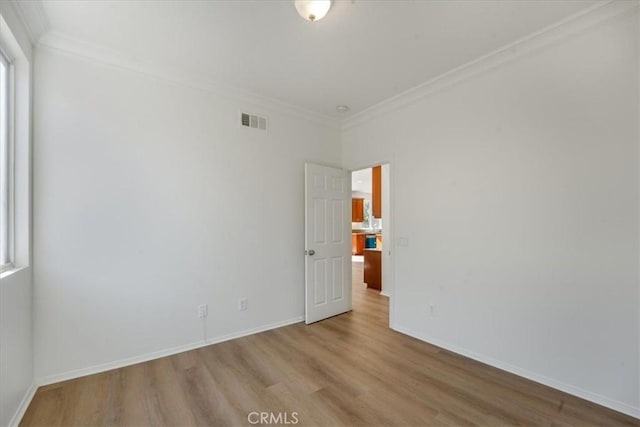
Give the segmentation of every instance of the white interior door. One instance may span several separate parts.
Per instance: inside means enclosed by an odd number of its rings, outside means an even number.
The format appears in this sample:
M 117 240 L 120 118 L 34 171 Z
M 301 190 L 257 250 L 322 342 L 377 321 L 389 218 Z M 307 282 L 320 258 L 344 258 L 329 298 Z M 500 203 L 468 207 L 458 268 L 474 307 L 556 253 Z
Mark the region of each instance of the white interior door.
M 306 163 L 305 169 L 305 322 L 309 324 L 351 310 L 351 185 L 348 172 L 341 169 Z

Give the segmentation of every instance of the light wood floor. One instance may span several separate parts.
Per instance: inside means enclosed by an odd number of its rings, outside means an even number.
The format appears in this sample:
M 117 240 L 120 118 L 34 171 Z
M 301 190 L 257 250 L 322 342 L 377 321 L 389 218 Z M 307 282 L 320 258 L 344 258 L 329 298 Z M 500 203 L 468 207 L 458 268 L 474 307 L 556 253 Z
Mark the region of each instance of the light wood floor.
M 639 421 L 588 402 L 482 364 L 392 331 L 387 327 L 388 311 L 387 299 L 362 287 L 362 263 L 354 263 L 353 312 L 310 325 L 298 324 L 136 365 L 40 388 L 23 419 L 21 426 L 85 426 L 126 425 L 130 426 L 249 425 L 248 413 L 265 411 L 286 414 L 289 422 L 298 419 L 300 425 L 418 425 L 422 426 L 469 425 L 577 425 L 640 425 Z

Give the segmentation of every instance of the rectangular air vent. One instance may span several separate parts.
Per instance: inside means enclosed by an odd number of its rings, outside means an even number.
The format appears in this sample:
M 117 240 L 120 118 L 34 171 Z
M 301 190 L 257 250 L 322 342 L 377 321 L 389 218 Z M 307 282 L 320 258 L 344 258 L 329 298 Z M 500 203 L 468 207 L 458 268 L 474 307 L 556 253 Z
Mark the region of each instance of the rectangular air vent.
M 242 112 L 241 115 L 241 125 L 244 127 L 252 128 L 265 131 L 267 130 L 267 118 L 248 113 Z

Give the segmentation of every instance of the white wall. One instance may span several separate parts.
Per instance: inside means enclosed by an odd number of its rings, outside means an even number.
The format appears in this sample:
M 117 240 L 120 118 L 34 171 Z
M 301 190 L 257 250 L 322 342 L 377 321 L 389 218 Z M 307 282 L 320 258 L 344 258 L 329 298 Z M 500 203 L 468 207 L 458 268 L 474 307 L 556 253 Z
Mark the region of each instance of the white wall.
M 0 1 L 0 44 L 12 58 L 13 64 L 15 97 L 14 108 L 14 209 L 14 270 L 3 273 L 0 279 L 0 427 L 17 423 L 28 404 L 35 391 L 33 365 L 32 295 L 32 274 L 30 258 L 31 232 L 31 181 L 30 177 L 31 157 L 31 123 L 30 119 L 31 99 L 31 79 L 32 49 L 28 34 L 18 17 L 12 3 Z
M 89 371 L 97 366 L 182 346 L 197 345 L 203 341 L 203 324 L 196 316 L 198 304 L 209 304 L 206 333 L 210 340 L 302 317 L 304 302 L 303 162 L 340 163 L 339 129 L 269 109 L 41 47 L 36 50 L 35 143 L 35 247 L 36 377 L 46 382 Z M 269 119 L 269 133 L 239 127 L 239 110 L 265 114 Z M 248 297 L 248 311 L 238 312 L 238 298 Z
M 8 426 L 11 420 L 16 418 L 16 413 L 22 411 L 23 401 L 30 398 L 34 378 L 33 374 L 32 309 L 31 269 L 24 268 L 0 280 L 0 403 L 0 426 Z
M 629 12 L 405 106 L 365 122 L 348 124 L 343 135 L 343 160 L 348 169 L 393 158 L 394 234 L 409 239 L 408 246 L 395 246 L 394 328 L 637 416 L 639 404 L 639 254 L 638 9 Z M 435 317 L 428 314 L 430 305 L 435 304 Z

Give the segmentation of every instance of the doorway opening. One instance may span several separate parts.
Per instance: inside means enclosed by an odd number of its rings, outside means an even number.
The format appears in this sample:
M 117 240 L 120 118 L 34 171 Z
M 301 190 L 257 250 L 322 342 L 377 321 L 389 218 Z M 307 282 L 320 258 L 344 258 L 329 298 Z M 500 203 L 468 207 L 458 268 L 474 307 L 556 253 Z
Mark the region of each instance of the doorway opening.
M 392 183 L 391 164 L 384 163 L 376 165 L 363 172 L 356 171 L 352 173 L 341 168 L 305 162 L 305 323 L 309 324 L 350 311 L 363 311 L 365 317 L 370 318 L 372 311 L 368 308 L 378 305 L 380 310 L 373 310 L 375 316 L 388 320 L 389 327 L 393 325 L 393 265 L 391 261 L 392 223 L 392 200 L 391 193 Z M 350 229 L 348 222 L 350 215 L 352 220 Z M 363 190 L 360 185 L 368 185 Z
M 352 255 L 352 289 L 354 304 L 364 293 L 391 297 L 392 282 L 391 243 L 391 197 L 390 190 L 391 168 L 389 163 L 383 163 L 367 168 L 351 171 L 352 195 L 352 237 L 351 241 Z

